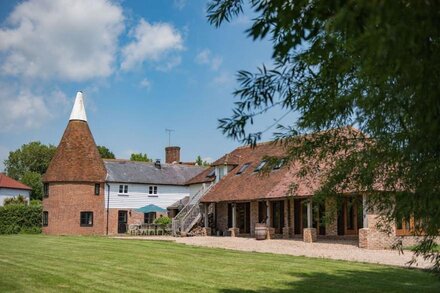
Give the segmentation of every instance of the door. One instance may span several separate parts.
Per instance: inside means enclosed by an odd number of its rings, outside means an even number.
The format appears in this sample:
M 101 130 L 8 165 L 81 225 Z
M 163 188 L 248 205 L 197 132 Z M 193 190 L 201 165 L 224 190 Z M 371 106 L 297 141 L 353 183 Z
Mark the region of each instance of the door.
M 246 203 L 237 203 L 236 205 L 237 219 L 237 226 L 240 230 L 240 234 L 241 233 L 247 234 L 250 233 L 250 203 L 248 202 Z
M 282 230 L 284 226 L 284 201 L 273 201 L 272 204 L 272 227 L 275 228 L 275 233 L 278 234 L 282 234 Z
M 127 215 L 127 211 L 119 210 L 118 213 L 118 233 L 121 234 L 126 233 L 127 229 L 127 220 L 128 216 Z
M 294 233 L 300 235 L 298 234 L 303 234 L 303 225 L 302 220 L 303 222 L 302 215 L 302 200 L 300 199 L 294 199 Z
M 362 224 L 363 208 L 361 198 L 357 196 L 349 196 L 344 198 L 341 204 L 338 209 L 338 235 L 358 235 L 358 229 L 362 228 Z

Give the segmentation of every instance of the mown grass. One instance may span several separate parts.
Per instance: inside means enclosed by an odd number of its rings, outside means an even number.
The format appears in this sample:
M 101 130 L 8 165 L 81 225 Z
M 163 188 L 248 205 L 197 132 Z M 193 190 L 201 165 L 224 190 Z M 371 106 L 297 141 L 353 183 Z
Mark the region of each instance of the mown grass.
M 158 291 L 163 292 L 207 292 L 211 291 L 222 292 L 357 292 L 440 292 L 440 280 L 435 275 L 419 270 L 350 262 L 247 252 L 240 252 L 218 249 L 194 247 L 169 242 L 113 239 L 101 237 L 59 237 L 39 235 L 13 235 L 0 237 L 0 292 L 12 291 L 27 292 L 89 291 L 118 292 Z

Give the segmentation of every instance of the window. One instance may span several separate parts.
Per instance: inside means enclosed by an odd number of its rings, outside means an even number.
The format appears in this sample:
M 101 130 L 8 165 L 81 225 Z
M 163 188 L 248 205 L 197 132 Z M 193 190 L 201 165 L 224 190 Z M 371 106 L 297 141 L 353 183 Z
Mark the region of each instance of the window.
M 226 175 L 226 167 L 222 166 L 216 168 L 218 168 L 218 175 L 219 179 L 218 177 L 219 180 Z
M 43 190 L 44 188 L 44 197 L 48 197 L 49 195 L 49 185 L 48 183 L 44 183 Z
M 119 185 L 119 194 L 123 194 L 123 193 L 127 194 L 128 192 L 128 185 Z
M 255 168 L 254 172 L 258 172 L 266 165 L 266 161 L 264 159 L 263 162 L 262 160 L 256 168 Z
M 284 163 L 284 159 L 280 159 L 273 167 L 273 171 L 274 170 L 280 169 L 283 165 Z
M 156 212 L 151 212 L 149 213 L 144 213 L 144 223 L 146 224 L 150 224 L 154 223 L 154 222 L 156 218 Z
M 397 236 L 401 236 L 416 235 L 416 236 L 423 235 L 422 225 L 423 223 L 421 219 L 417 219 L 413 216 L 409 216 L 400 220 L 396 221 L 396 234 Z
M 98 183 L 96 184 L 95 185 L 95 195 L 99 195 L 100 193 L 100 184 Z
M 215 176 L 215 168 L 213 168 L 209 173 L 207 176 L 207 177 L 211 177 Z
M 89 227 L 93 226 L 93 212 L 88 211 L 86 212 L 80 212 L 80 226 L 85 227 Z
M 242 166 L 236 174 L 237 175 L 241 174 L 249 167 L 250 163 L 247 163 L 243 165 Z
M 43 211 L 42 221 L 42 225 L 44 226 L 48 226 L 48 213 L 47 211 Z
M 149 193 L 150 195 L 155 194 L 157 194 L 158 190 L 158 187 L 156 186 L 149 186 Z

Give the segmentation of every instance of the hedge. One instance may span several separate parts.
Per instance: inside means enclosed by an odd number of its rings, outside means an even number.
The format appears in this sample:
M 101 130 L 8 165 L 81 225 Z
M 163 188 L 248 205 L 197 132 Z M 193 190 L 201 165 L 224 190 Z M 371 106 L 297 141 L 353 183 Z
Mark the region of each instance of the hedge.
M 0 207 L 0 234 L 36 233 L 41 233 L 42 221 L 42 205 L 30 205 L 14 204 Z

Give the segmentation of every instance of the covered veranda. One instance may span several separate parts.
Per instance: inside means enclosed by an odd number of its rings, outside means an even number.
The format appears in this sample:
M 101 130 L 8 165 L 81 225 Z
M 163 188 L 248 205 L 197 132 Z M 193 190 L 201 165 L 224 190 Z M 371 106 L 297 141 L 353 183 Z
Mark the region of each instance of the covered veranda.
M 356 195 L 344 195 L 337 201 L 329 199 L 323 204 L 314 203 L 312 197 L 289 197 L 270 199 L 264 199 L 248 201 L 226 201 L 207 203 L 203 203 L 204 225 L 208 235 L 227 236 L 255 237 L 255 226 L 265 226 L 267 230 L 267 239 L 292 238 L 301 238 L 306 242 L 313 242 L 320 238 L 336 238 L 357 239 L 360 228 L 367 227 L 366 206 L 366 196 Z

